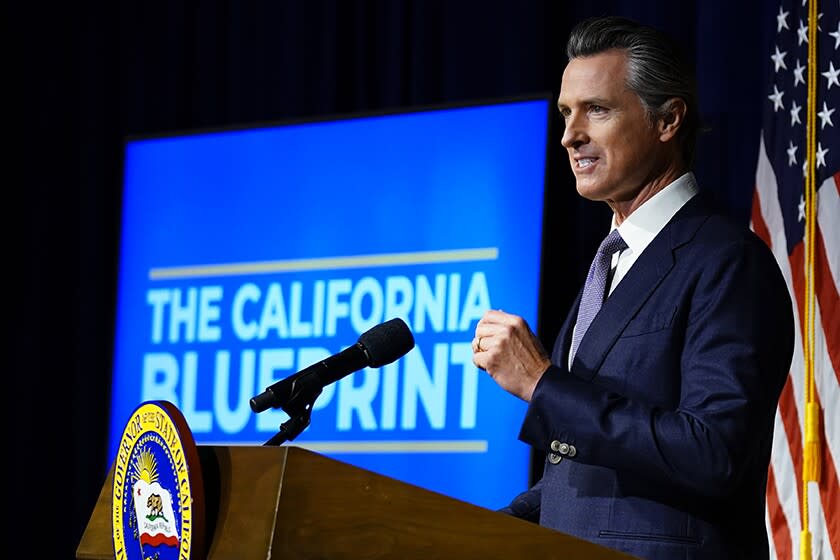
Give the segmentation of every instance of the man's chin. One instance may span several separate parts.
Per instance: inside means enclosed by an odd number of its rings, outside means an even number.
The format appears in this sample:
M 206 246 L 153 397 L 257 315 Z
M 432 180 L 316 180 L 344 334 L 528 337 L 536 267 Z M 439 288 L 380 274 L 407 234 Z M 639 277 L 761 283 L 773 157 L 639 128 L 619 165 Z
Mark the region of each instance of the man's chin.
M 605 199 L 602 190 L 597 187 L 599 186 L 591 181 L 576 179 L 576 189 L 580 196 L 589 200 L 596 201 L 601 201 Z

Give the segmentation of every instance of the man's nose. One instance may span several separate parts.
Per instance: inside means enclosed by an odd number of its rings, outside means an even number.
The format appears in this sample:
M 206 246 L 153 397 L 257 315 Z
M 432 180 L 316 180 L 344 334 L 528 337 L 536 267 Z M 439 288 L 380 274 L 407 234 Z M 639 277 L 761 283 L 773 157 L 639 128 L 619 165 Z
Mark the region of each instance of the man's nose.
M 580 115 L 570 115 L 565 118 L 565 128 L 561 140 L 561 144 L 568 149 L 577 147 L 588 142 L 588 136 L 586 132 L 585 124 Z

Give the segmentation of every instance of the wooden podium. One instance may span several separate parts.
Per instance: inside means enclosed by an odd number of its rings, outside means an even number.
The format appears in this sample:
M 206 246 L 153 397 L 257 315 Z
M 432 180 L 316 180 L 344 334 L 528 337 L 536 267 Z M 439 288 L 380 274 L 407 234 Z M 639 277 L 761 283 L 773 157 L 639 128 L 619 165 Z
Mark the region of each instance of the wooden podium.
M 206 509 L 206 558 L 214 560 L 283 559 L 382 559 L 513 558 L 628 559 L 632 557 L 601 546 L 377 474 L 292 446 L 198 446 L 203 478 Z M 114 559 L 111 525 L 112 466 L 76 552 L 77 559 Z

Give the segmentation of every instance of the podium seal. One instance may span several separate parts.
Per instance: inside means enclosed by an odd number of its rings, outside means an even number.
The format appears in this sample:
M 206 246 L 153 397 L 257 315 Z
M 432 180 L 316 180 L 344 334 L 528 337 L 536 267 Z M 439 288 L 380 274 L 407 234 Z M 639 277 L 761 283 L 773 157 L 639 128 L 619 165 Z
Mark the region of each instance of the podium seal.
M 115 559 L 120 560 L 185 560 L 203 557 L 204 522 L 203 484 L 197 450 L 190 430 L 181 412 L 171 403 L 164 401 L 150 401 L 141 404 L 131 415 L 123 431 L 114 465 L 112 496 L 112 529 Z

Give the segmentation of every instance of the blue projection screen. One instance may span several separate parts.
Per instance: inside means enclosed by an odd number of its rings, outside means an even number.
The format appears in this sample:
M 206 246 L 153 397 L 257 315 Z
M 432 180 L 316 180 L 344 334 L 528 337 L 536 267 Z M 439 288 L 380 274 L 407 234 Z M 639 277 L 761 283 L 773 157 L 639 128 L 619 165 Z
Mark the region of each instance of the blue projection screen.
M 417 346 L 394 364 L 356 372 L 325 388 L 315 404 L 310 425 L 292 444 L 483 507 L 499 508 L 528 486 L 530 449 L 516 439 L 526 404 L 505 392 L 472 364 L 471 341 L 478 318 L 490 307 L 520 314 L 535 328 L 537 318 L 549 100 L 541 98 L 334 120 L 129 140 L 125 147 L 123 207 L 109 450 L 113 459 L 126 420 L 141 401 L 166 399 L 181 408 L 198 444 L 262 444 L 274 436 L 288 415 L 277 408 L 254 415 L 248 401 L 272 383 L 354 344 L 361 333 L 393 317 L 403 318 L 414 334 Z

